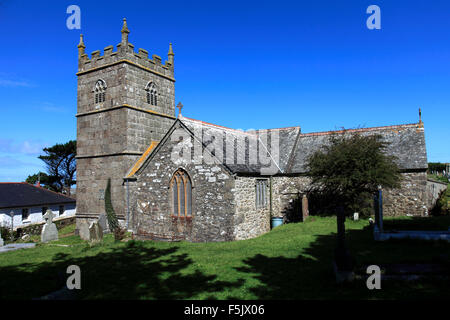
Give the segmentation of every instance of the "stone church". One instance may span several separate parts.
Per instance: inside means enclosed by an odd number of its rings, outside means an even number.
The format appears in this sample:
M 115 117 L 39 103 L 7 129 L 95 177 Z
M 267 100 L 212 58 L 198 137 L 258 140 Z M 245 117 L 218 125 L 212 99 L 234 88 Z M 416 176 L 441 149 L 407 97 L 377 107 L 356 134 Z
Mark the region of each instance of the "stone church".
M 78 48 L 77 140 L 77 228 L 96 220 L 104 210 L 104 191 L 110 177 L 113 206 L 123 226 L 132 231 L 135 237 L 141 239 L 203 241 L 226 241 L 253 238 L 270 230 L 270 217 L 286 217 L 289 212 L 302 210 L 293 204 L 307 196 L 310 183 L 305 166 L 306 158 L 327 142 L 330 135 L 339 131 L 302 133 L 300 127 L 247 131 L 237 130 L 184 117 L 179 103 L 179 113 L 175 116 L 175 101 L 174 52 L 170 43 L 167 61 L 155 54 L 150 58 L 147 50 L 141 49 L 136 53 L 132 44 L 128 40 L 129 30 L 124 18 L 121 41 L 114 52 L 114 46 L 107 46 L 101 55 L 100 51 L 93 51 L 90 58 L 86 53 L 82 34 Z M 426 215 L 430 205 L 426 190 L 427 180 L 427 160 L 423 123 L 420 119 L 418 123 L 349 130 L 344 133 L 381 134 L 390 144 L 387 152 L 396 156 L 404 178 L 400 189 L 384 191 L 384 215 Z

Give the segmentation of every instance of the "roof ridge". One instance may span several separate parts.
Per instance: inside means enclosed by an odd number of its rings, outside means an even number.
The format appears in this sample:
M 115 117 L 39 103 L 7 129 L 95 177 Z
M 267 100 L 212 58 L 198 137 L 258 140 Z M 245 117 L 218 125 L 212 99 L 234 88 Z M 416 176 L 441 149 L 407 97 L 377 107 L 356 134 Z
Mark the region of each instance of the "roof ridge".
M 407 124 L 393 125 L 385 126 L 371 127 L 365 128 L 349 129 L 333 130 L 317 132 L 306 133 L 302 133 L 299 135 L 304 136 L 315 136 L 326 135 L 334 133 L 355 132 L 361 132 L 374 131 L 382 129 L 391 129 L 409 127 L 420 127 L 420 124 L 416 123 L 410 123 L 412 124 Z
M 198 122 L 205 125 L 222 128 L 223 129 L 234 131 L 245 134 L 253 135 L 253 134 L 246 131 L 240 129 L 236 129 L 223 126 L 211 123 L 196 119 L 194 119 L 183 116 L 180 120 L 183 121 L 183 119 L 187 119 L 189 121 Z
M 73 198 L 69 196 L 62 193 L 56 192 L 52 190 L 50 190 L 40 186 L 38 186 L 24 182 L 25 183 L 33 187 L 41 189 L 45 191 L 48 191 L 64 197 L 70 198 L 71 199 L 76 200 L 76 198 Z

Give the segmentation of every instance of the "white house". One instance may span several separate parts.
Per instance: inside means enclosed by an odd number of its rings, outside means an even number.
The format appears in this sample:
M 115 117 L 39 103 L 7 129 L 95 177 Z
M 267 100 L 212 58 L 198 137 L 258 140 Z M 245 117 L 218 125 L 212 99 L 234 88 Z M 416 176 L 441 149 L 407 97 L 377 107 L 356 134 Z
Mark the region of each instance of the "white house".
M 43 216 L 47 209 L 51 209 L 56 217 L 66 217 L 75 215 L 76 211 L 76 201 L 75 199 L 59 193 L 48 190 L 39 186 L 32 185 L 24 182 L 16 183 L 0 183 L 0 226 L 7 227 L 11 227 L 12 221 L 14 229 L 34 223 L 44 222 Z M 11 218 L 11 212 L 13 212 L 13 222 Z

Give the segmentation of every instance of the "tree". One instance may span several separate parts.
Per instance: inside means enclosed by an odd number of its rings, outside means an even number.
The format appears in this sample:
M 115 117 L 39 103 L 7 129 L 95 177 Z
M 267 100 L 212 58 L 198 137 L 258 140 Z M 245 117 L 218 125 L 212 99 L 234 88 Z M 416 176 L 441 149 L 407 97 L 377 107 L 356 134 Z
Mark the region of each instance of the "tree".
M 55 177 L 50 176 L 47 174 L 43 172 L 37 172 L 39 173 L 28 176 L 25 182 L 35 185 L 38 181 L 39 182 L 41 186 L 45 188 L 53 191 L 57 191 L 57 190 L 54 186 L 54 185 L 56 181 Z
M 114 209 L 112 205 L 111 192 L 111 180 L 112 179 L 108 178 L 107 187 L 106 186 L 104 201 L 105 199 L 105 207 L 106 215 L 109 227 L 112 232 L 113 232 L 115 240 L 118 241 L 124 238 L 125 234 L 125 230 L 120 227 L 117 216 Z
M 348 270 L 352 268 L 350 257 L 345 245 L 345 216 L 351 214 L 360 207 L 362 202 L 369 196 L 373 196 L 377 191 L 379 186 L 387 188 L 394 188 L 400 186 L 401 175 L 395 161 L 395 157 L 385 154 L 388 143 L 383 141 L 381 135 L 363 135 L 356 133 L 351 134 L 344 130 L 344 134 L 334 134 L 330 136 L 330 143 L 325 145 L 319 150 L 310 156 L 307 161 L 308 173 L 312 180 L 312 189 L 330 195 L 336 210 L 338 235 L 335 261 L 339 270 Z
M 45 154 L 38 157 L 40 159 L 46 164 L 47 174 L 40 173 L 41 182 L 48 188 L 54 191 L 61 192 L 66 190 L 69 196 L 71 187 L 76 183 L 75 177 L 76 173 L 76 141 L 72 140 L 64 144 L 56 144 L 51 147 L 42 149 Z M 30 183 L 36 183 L 39 173 L 28 177 L 26 181 Z

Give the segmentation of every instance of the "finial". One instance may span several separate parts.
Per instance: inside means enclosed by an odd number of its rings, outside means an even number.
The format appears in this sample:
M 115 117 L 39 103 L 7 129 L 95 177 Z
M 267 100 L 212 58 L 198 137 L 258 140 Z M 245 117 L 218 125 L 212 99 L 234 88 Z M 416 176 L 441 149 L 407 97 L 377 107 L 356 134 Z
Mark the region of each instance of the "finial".
M 423 123 L 421 117 L 421 109 L 419 106 L 419 124 L 422 124 Z
M 169 46 L 168 58 L 168 62 L 173 66 L 174 62 L 174 55 L 172 45 L 172 43 L 170 43 Z
M 80 34 L 80 41 L 77 47 L 80 48 L 85 48 L 84 42 L 83 39 L 83 34 Z
M 127 33 L 127 35 L 130 31 L 128 29 L 127 25 L 126 18 L 123 18 L 123 26 L 121 32 L 123 33 Z
M 127 25 L 126 18 L 123 18 L 123 26 L 121 30 L 122 36 L 121 42 L 125 49 L 126 47 L 127 49 L 128 41 L 128 34 L 131 32 L 128 29 Z
M 85 53 L 85 46 L 83 40 L 83 34 L 80 34 L 80 41 L 77 47 L 78 47 L 78 56 L 80 60 L 84 55 Z
M 180 118 L 181 114 L 181 110 L 183 107 L 182 103 L 180 101 L 177 106 L 178 110 L 179 108 L 178 118 Z

